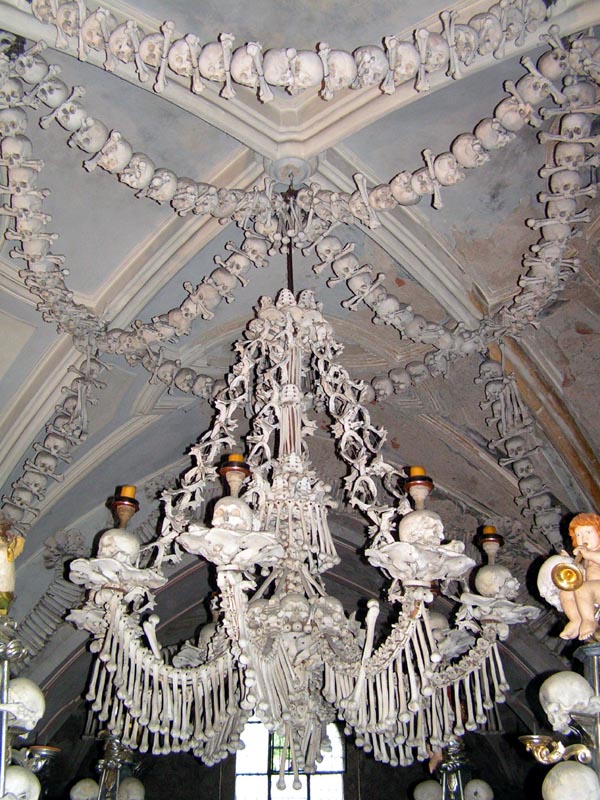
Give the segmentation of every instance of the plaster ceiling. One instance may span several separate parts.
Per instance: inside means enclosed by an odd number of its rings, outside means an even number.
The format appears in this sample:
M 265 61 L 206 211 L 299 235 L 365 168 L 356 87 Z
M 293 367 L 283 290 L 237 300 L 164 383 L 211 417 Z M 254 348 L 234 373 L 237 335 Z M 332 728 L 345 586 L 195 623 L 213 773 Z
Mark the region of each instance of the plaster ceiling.
M 429 92 L 417 92 L 409 81 L 387 96 L 376 87 L 343 91 L 326 103 L 315 88 L 292 97 L 276 87 L 271 103 L 261 104 L 251 89 L 237 86 L 234 100 L 223 100 L 213 84 L 193 95 L 186 79 L 170 74 L 168 88 L 160 94 L 138 79 L 131 63 L 107 73 L 96 53 L 82 64 L 72 41 L 66 51 L 54 47 L 53 28 L 36 20 L 26 0 L 0 1 L 0 26 L 30 41 L 47 40 L 44 56 L 69 86 L 85 86 L 85 108 L 159 165 L 200 182 L 245 190 L 263 186 L 273 161 L 298 158 L 312 165 L 308 181 L 336 191 L 355 192 L 354 174 L 363 173 L 371 187 L 425 166 L 421 151 L 445 152 L 459 133 L 470 132 L 506 95 L 503 85 L 525 74 L 519 58 L 542 53 L 539 36 L 553 22 L 566 37 L 600 23 L 600 7 L 595 3 L 563 0 L 552 5 L 552 16 L 518 48 L 510 42 L 503 57 L 480 56 L 458 81 L 433 72 Z M 430 321 L 452 328 L 458 323 L 473 329 L 517 295 L 524 256 L 541 235 L 524 222 L 544 215 L 536 196 L 548 184 L 537 174 L 550 152 L 529 125 L 456 186 L 442 187 L 443 208 L 433 209 L 428 195 L 418 204 L 380 213 L 381 226 L 342 225 L 335 232 L 345 242 L 355 242 L 355 255 L 385 275 L 386 289 Z M 185 299 L 184 282 L 198 283 L 215 268 L 214 256 L 227 257 L 226 242 L 242 242 L 242 231 L 232 222 L 194 214 L 178 216 L 169 205 L 138 196 L 103 168 L 86 171 L 81 164 L 90 155 L 66 144 L 70 134 L 54 122 L 44 129 L 37 123 L 49 108 L 27 109 L 34 155 L 45 162 L 38 185 L 51 189 L 43 208 L 52 217 L 46 229 L 59 235 L 51 252 L 64 254 L 68 289 L 110 328 L 126 328 L 177 307 Z M 55 578 L 44 566 L 48 538 L 65 529 L 81 533 L 81 550 L 88 555 L 98 532 L 111 524 L 105 501 L 121 483 L 147 486 L 135 524 L 149 538 L 158 513 L 156 493 L 188 465 L 186 450 L 209 425 L 212 411 L 205 400 L 150 381 L 148 371 L 110 353 L 88 413 L 88 432 L 36 505 L 35 516 L 25 517 L 26 549 L 18 563 L 15 617 L 24 621 Z M 597 231 L 600 221 L 597 201 L 584 198 L 591 217 L 570 244 L 581 260 L 580 269 L 536 322 L 491 344 L 493 356 L 501 355 L 535 421 L 535 468 L 563 515 L 596 507 L 600 494 L 598 463 L 600 427 L 594 406 L 600 389 L 597 365 L 600 332 Z M 487 444 L 498 434 L 485 423 L 484 385 L 477 382 L 482 353 L 453 361 L 446 377 L 429 379 L 370 407 L 372 418 L 390 431 L 385 455 L 399 465 L 424 463 L 439 489 L 431 504 L 442 513 L 449 537 L 471 542 L 478 526 L 492 520 L 508 535 L 508 559 L 521 578 L 526 597 L 528 562 L 551 546 L 514 501 L 520 492 L 513 469 L 498 464 L 499 453 Z M 234 3 L 143 0 L 131 5 L 112 0 L 103 4 L 120 20 L 133 19 L 146 31 L 158 30 L 165 16 L 173 20 L 178 34 L 194 30 L 204 42 L 227 30 L 236 35 L 236 45 L 259 40 L 264 47 L 314 48 L 319 41 L 350 51 L 395 32 L 409 39 L 416 28 L 439 26 L 438 14 L 449 6 L 438 1 L 394 3 L 295 2 L 293 8 L 263 0 L 250 8 Z M 16 242 L 8 239 L 0 247 L 0 476 L 7 499 L 74 377 L 68 368 L 83 361 L 71 335 L 44 322 L 19 271 L 25 263 L 10 256 Z M 344 281 L 331 288 L 312 270 L 316 255 L 295 253 L 295 289 L 314 288 L 345 349 L 344 365 L 365 381 L 422 358 L 432 346 L 400 336 L 394 327 L 372 324 L 373 314 L 364 304 L 353 313 L 340 304 L 349 295 Z M 260 295 L 273 293 L 286 282 L 285 256 L 275 254 L 234 290 L 235 302 L 219 304 L 213 320 L 197 318 L 189 334 L 165 344 L 164 355 L 218 380 L 233 361 L 231 345 L 242 332 Z M 72 660 L 82 652 L 82 636 L 63 625 L 27 668 L 56 695 L 46 734 L 50 738 L 81 690 L 76 678 L 64 679 Z M 354 553 L 361 545 L 362 527 L 339 516 L 335 527 L 345 560 L 334 577 L 349 603 L 359 595 L 378 594 L 380 586 Z M 181 583 L 164 592 L 163 627 L 188 635 L 204 594 Z M 515 660 L 524 665 L 519 679 L 558 663 L 553 647 L 532 654 L 533 631 L 514 643 Z M 318 436 L 315 462 L 331 473 L 336 464 L 331 449 Z M 462 21 L 487 8 L 485 3 L 464 0 L 454 5 Z

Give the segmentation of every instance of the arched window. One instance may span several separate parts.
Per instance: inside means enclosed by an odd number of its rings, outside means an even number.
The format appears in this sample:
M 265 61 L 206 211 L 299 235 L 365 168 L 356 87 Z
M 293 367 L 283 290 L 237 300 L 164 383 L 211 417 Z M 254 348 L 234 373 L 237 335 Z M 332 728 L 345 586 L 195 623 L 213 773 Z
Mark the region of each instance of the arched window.
M 300 775 L 301 789 L 293 789 L 293 773 L 291 763 L 285 763 L 285 789 L 277 789 L 284 741 L 278 734 L 270 734 L 266 727 L 257 719 L 253 717 L 246 725 L 241 737 L 246 747 L 236 754 L 235 800 L 319 800 L 343 800 L 343 774 L 345 767 L 345 741 L 338 727 L 334 724 L 327 725 L 327 733 L 330 745 L 321 762 L 317 764 L 317 772 L 311 775 Z

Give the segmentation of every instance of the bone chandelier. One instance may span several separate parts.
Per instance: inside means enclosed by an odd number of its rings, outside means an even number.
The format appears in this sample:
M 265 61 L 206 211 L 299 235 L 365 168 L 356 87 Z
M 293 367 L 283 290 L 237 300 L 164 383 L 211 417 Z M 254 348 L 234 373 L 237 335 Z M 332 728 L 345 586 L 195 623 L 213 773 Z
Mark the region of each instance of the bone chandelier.
M 103 533 L 96 558 L 74 560 L 70 578 L 90 590 L 83 609 L 71 613 L 72 622 L 91 633 L 95 663 L 87 696 L 100 721 L 128 747 L 155 753 L 190 751 L 210 765 L 241 748 L 240 733 L 252 714 L 283 736 L 297 782 L 299 771 L 313 771 L 325 744 L 325 725 L 339 717 L 360 747 L 381 761 L 404 766 L 444 747 L 458 735 L 483 725 L 508 690 L 497 646 L 508 634 L 508 624 L 536 617 L 538 610 L 513 603 L 519 585 L 505 568 L 494 563 L 499 541 L 492 528 L 484 542 L 490 563 L 477 572 L 477 595 L 467 589 L 468 574 L 475 564 L 460 541 L 444 542 L 440 516 L 423 507 L 433 484 L 422 468 L 411 468 L 409 476 L 385 461 L 382 452 L 387 432 L 374 426 L 360 399 L 364 384 L 353 381 L 336 360 L 342 350 L 311 291 L 281 291 L 275 300 L 263 296 L 242 340 L 236 344 L 237 360 L 215 402 L 216 414 L 212 427 L 191 450 L 197 464 L 184 475 L 181 488 L 164 493 L 165 519 L 152 562 L 140 562 L 140 544 L 123 528 L 136 506 L 134 487 L 123 487 L 115 505 L 123 526 Z M 330 486 L 318 477 L 309 460 L 307 440 L 315 431 L 320 414 L 327 414 L 339 456 L 348 467 L 344 490 L 346 502 L 370 517 L 367 558 L 391 580 L 387 596 L 397 610 L 397 619 L 375 647 L 379 602 L 369 600 L 365 627 L 346 615 L 340 601 L 327 593 L 322 576 L 339 561 L 328 525 L 328 509 L 334 507 Z M 169 658 L 156 639 L 157 614 L 151 614 L 155 589 L 164 584 L 162 561 L 181 558 L 182 550 L 203 556 L 215 565 L 220 598 L 213 621 Z M 459 605 L 454 628 L 429 609 L 434 582 Z M 216 502 L 210 526 L 203 523 L 206 486 L 219 480 L 219 473 L 225 477 L 232 493 Z M 246 463 L 236 450 L 241 415 L 249 416 Z

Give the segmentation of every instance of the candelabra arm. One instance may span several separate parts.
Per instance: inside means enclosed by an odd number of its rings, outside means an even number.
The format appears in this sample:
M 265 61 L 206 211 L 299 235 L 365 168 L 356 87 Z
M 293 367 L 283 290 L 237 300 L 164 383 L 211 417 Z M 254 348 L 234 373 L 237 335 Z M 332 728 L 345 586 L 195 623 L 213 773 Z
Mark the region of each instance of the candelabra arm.
M 546 765 L 555 764 L 559 762 L 573 759 L 585 764 L 590 764 L 593 760 L 592 752 L 589 747 L 581 743 L 565 746 L 562 742 L 553 740 L 550 736 L 538 735 L 519 736 L 519 740 L 525 745 L 526 749 L 532 753 L 538 762 Z

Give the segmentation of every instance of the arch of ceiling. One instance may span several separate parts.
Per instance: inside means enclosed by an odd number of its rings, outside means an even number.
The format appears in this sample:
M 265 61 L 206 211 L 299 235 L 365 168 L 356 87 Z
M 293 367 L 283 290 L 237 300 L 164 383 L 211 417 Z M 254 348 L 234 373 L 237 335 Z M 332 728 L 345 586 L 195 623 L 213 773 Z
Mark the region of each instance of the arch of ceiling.
M 275 141 L 265 142 L 258 132 L 264 119 L 275 120 L 278 114 L 283 117 L 283 110 L 275 100 L 268 112 L 269 117 L 254 111 L 254 126 L 251 131 L 248 122 L 249 108 L 253 108 L 252 102 L 247 99 L 228 105 L 221 102 L 209 91 L 203 98 L 194 98 L 195 111 L 220 129 L 237 138 L 242 137 L 247 147 L 260 155 L 271 159 L 278 153 L 281 142 Z M 333 103 L 328 111 L 335 121 L 327 125 L 327 134 L 323 133 L 322 115 L 317 111 L 308 116 L 308 122 L 302 134 L 304 153 L 311 157 L 320 153 L 324 147 L 335 147 L 349 131 L 357 132 L 371 120 L 375 101 L 374 92 L 357 93 L 355 107 L 350 115 L 343 109 L 343 102 Z M 426 238 L 426 231 L 420 231 L 414 245 L 414 250 L 426 247 L 425 254 L 419 258 L 419 264 L 428 260 L 437 267 L 431 271 L 431 291 L 447 306 L 451 306 L 458 320 L 469 317 L 476 320 L 479 315 L 475 307 L 466 307 L 458 285 L 453 283 L 452 268 L 445 266 L 443 254 L 436 260 L 432 245 Z M 579 447 L 579 452 L 562 454 L 581 469 L 587 454 L 584 447 L 584 438 L 570 419 L 567 411 L 556 395 L 554 409 L 548 412 L 548 420 L 541 419 L 551 440 L 559 439 L 559 430 L 568 419 L 571 437 Z M 549 387 L 528 361 L 531 354 L 524 352 L 516 345 L 512 345 L 506 361 L 519 375 L 521 387 L 526 398 L 548 391 Z M 0 6 L 16 32 L 34 39 L 39 37 L 41 24 L 28 14 L 12 5 L 4 3 Z M 391 251 L 406 234 L 405 220 L 390 220 L 384 215 L 382 231 L 374 231 L 372 235 Z M 565 12 L 566 33 L 580 29 L 585 25 L 597 21 L 593 16 L 592 3 L 575 4 Z M 327 157 L 320 160 L 317 176 L 327 186 L 345 190 L 349 188 L 335 173 L 335 165 Z M 178 104 L 191 111 L 189 97 L 174 84 L 171 94 L 164 93 L 169 102 Z M 246 170 L 248 186 L 262 177 L 262 170 L 253 169 L 245 158 L 240 158 L 240 169 Z M 64 367 L 73 359 L 73 351 L 66 347 L 54 356 L 53 370 L 61 363 Z M 396 109 L 413 100 L 414 92 L 398 91 L 394 101 Z M 591 479 L 584 485 L 584 494 L 595 500 L 597 489 Z M 64 664 L 55 664 L 52 682 L 64 673 Z M 90 457 L 96 461 L 108 457 L 97 452 Z M 130 71 L 119 76 L 129 80 L 135 79 Z M 207 241 L 211 240 L 211 232 L 206 232 Z M 110 442 L 105 449 L 107 454 L 110 450 Z M 35 424 L 29 426 L 29 435 Z M 492 113 L 492 106 L 485 112 Z

